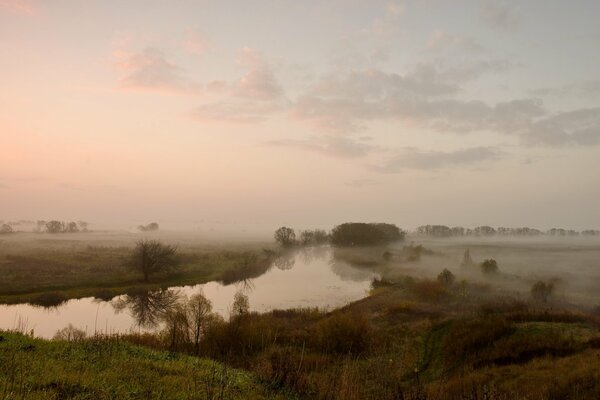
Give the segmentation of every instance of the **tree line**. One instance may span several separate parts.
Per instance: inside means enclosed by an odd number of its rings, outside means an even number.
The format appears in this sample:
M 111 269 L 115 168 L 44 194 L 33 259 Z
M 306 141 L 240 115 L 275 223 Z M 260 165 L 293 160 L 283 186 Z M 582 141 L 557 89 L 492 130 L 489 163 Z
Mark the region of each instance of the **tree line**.
M 284 247 L 305 246 L 328 244 L 340 247 L 365 246 L 369 246 L 380 245 L 404 240 L 406 233 L 395 225 L 387 223 L 344 223 L 336 226 L 328 233 L 324 230 L 302 230 L 297 236 L 294 229 L 285 226 L 278 229 L 274 232 L 274 237 L 277 242 Z
M 600 236 L 600 230 L 596 230 L 590 229 L 581 231 L 569 230 L 561 228 L 554 228 L 544 231 L 535 228 L 525 227 L 512 228 L 504 227 L 495 228 L 491 226 L 484 225 L 473 228 L 467 228 L 459 226 L 451 227 L 444 225 L 422 225 L 417 228 L 415 232 L 417 235 L 435 237 L 451 237 L 474 236 L 521 236 L 525 237 L 546 236 L 572 237 L 579 236 L 584 236 L 589 237 L 596 236 Z

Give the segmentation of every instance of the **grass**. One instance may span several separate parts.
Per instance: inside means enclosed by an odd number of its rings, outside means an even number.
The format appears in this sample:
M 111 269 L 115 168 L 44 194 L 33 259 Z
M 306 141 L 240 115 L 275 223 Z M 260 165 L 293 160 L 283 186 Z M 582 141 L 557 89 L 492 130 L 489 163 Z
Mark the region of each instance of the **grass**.
M 94 297 L 106 300 L 118 295 L 141 289 L 154 289 L 176 286 L 192 285 L 215 280 L 233 281 L 264 272 L 269 265 L 269 254 L 263 252 L 265 243 L 232 244 L 228 249 L 219 244 L 199 245 L 184 242 L 177 251 L 183 263 L 177 270 L 151 277 L 150 283 L 143 282 L 140 275 L 126 266 L 127 257 L 137 237 L 104 235 L 101 240 L 91 234 L 70 235 L 70 239 L 62 235 L 34 234 L 16 234 L 0 242 L 0 274 L 3 278 L 0 282 L 0 303 L 13 304 L 25 302 L 47 306 L 56 305 L 71 298 Z M 179 238 L 167 236 L 163 240 L 173 242 Z
M 272 392 L 247 372 L 226 367 L 216 362 L 162 351 L 156 351 L 116 340 L 96 339 L 74 342 L 41 340 L 14 333 L 0 332 L 0 398 L 5 399 L 160 399 L 264 399 L 289 398 Z

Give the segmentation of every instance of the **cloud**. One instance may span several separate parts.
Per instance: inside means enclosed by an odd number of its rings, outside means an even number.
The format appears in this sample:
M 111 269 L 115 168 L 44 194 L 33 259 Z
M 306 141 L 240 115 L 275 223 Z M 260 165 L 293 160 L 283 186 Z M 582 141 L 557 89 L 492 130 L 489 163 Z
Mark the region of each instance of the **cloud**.
M 426 45 L 426 49 L 431 52 L 440 52 L 459 51 L 472 54 L 476 54 L 484 52 L 484 48 L 472 39 L 456 35 L 442 31 L 434 31 L 431 35 Z
M 558 113 L 552 116 L 538 120 L 533 123 L 521 133 L 525 143 L 531 145 L 559 146 L 572 145 L 595 145 L 600 144 L 600 108 L 588 108 Z
M 482 163 L 488 161 L 494 161 L 502 157 L 504 153 L 495 147 L 474 147 L 449 152 L 435 151 L 424 151 L 414 148 L 406 148 L 401 152 L 381 164 L 372 168 L 375 171 L 386 173 L 394 173 L 406 170 L 436 170 L 443 167 L 460 166 Z
M 5 9 L 16 14 L 33 15 L 37 12 L 37 8 L 32 1 L 26 0 L 0 0 L 0 9 Z
M 258 100 L 272 100 L 277 99 L 283 96 L 283 90 L 267 63 L 262 55 L 253 49 L 245 46 L 242 51 L 238 61 L 241 65 L 248 69 L 248 72 L 234 85 L 233 94 L 240 97 Z
M 569 84 L 555 87 L 546 87 L 533 90 L 530 93 L 535 96 L 555 96 L 560 97 L 564 96 L 585 97 L 594 97 L 600 95 L 600 81 L 590 81 L 586 82 Z
M 398 33 L 400 25 L 399 20 L 404 14 L 405 10 L 404 5 L 398 2 L 391 1 L 386 3 L 381 17 L 375 18 L 369 26 L 358 31 L 361 35 L 384 36 L 388 36 Z
M 518 25 L 519 21 L 514 13 L 512 8 L 505 4 L 501 4 L 490 2 L 488 2 L 482 6 L 480 13 L 482 20 L 489 26 L 495 29 L 506 31 L 514 30 Z
M 189 116 L 193 119 L 203 122 L 212 122 L 219 121 L 239 123 L 256 123 L 264 121 L 267 117 L 282 111 L 286 107 L 284 104 L 269 102 L 232 101 L 228 99 L 227 101 L 220 101 L 201 105 L 189 112 Z
M 182 68 L 168 61 L 162 52 L 153 48 L 147 48 L 138 53 L 116 52 L 117 66 L 123 75 L 119 81 L 121 88 L 132 90 L 143 90 L 178 93 L 186 93 L 191 94 L 200 92 L 201 86 L 190 78 L 186 76 Z
M 495 124 L 507 125 L 507 121 L 502 120 L 510 116 L 516 117 L 518 113 L 505 110 L 506 105 L 490 106 L 483 102 L 459 100 L 454 97 L 462 90 L 456 81 L 461 80 L 474 79 L 486 69 L 491 71 L 495 66 L 486 65 L 482 68 L 479 64 L 465 72 L 457 69 L 441 71 L 430 65 L 422 64 L 408 74 L 402 75 L 372 69 L 352 72 L 344 76 L 332 76 L 322 80 L 297 99 L 291 111 L 291 116 L 296 119 L 309 122 L 321 128 L 337 132 L 350 132 L 363 129 L 368 121 L 394 119 L 408 124 L 426 126 L 458 132 L 468 132 L 489 127 Z M 530 107 L 523 112 L 535 111 Z
M 346 158 L 353 158 L 366 156 L 377 147 L 359 140 L 355 140 L 351 138 L 336 136 L 321 136 L 300 140 L 292 139 L 276 140 L 268 142 L 269 145 L 290 147 L 304 150 L 313 151 L 331 156 Z
M 198 55 L 202 55 L 206 53 L 210 48 L 211 44 L 209 40 L 203 33 L 196 29 L 187 28 L 185 32 L 185 38 L 183 43 L 183 47 L 185 51 L 191 54 Z

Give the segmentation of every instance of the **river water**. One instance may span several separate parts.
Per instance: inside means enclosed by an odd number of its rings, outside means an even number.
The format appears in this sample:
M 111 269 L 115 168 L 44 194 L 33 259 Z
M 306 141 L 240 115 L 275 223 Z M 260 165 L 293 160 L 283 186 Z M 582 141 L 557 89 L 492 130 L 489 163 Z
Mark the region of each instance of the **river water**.
M 170 289 L 181 295 L 190 296 L 201 291 L 212 302 L 214 311 L 227 318 L 234 295 L 237 291 L 243 291 L 249 298 L 251 310 L 256 311 L 305 307 L 333 308 L 364 297 L 370 288 L 370 283 L 376 274 L 367 269 L 352 266 L 334 258 L 331 249 L 327 247 L 318 247 L 303 250 L 290 254 L 283 260 L 278 260 L 263 274 L 259 277 L 227 285 L 217 282 L 210 282 L 193 286 L 174 287 Z M 70 324 L 91 334 L 95 332 L 110 333 L 119 333 L 150 329 L 139 325 L 133 307 L 114 307 L 118 302 L 132 296 L 120 296 L 110 301 L 104 301 L 93 298 L 72 299 L 56 307 L 46 308 L 28 304 L 0 305 L 0 329 L 17 329 L 33 333 L 39 337 L 50 338 L 60 329 Z

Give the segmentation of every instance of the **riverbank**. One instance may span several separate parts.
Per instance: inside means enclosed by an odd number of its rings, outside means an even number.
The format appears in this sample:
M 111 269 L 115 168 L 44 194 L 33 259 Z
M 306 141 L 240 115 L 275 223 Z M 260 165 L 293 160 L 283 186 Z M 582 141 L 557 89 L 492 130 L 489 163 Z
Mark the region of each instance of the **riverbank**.
M 217 280 L 231 281 L 246 276 L 252 276 L 268 268 L 272 254 L 263 250 L 273 247 L 271 243 L 256 240 L 236 241 L 199 240 L 195 234 L 159 234 L 145 235 L 123 232 L 99 232 L 97 233 L 65 234 L 52 235 L 48 234 L 20 233 L 3 236 L 0 242 L 0 274 L 3 278 L 0 282 L 0 304 L 28 303 L 46 306 L 53 306 L 70 299 L 89 297 L 108 300 L 118 295 L 141 290 L 152 290 L 175 286 L 192 285 Z M 156 275 L 148 282 L 143 282 L 140 275 L 126 266 L 127 258 L 136 241 L 142 238 L 150 238 L 177 245 L 182 264 L 176 271 Z

